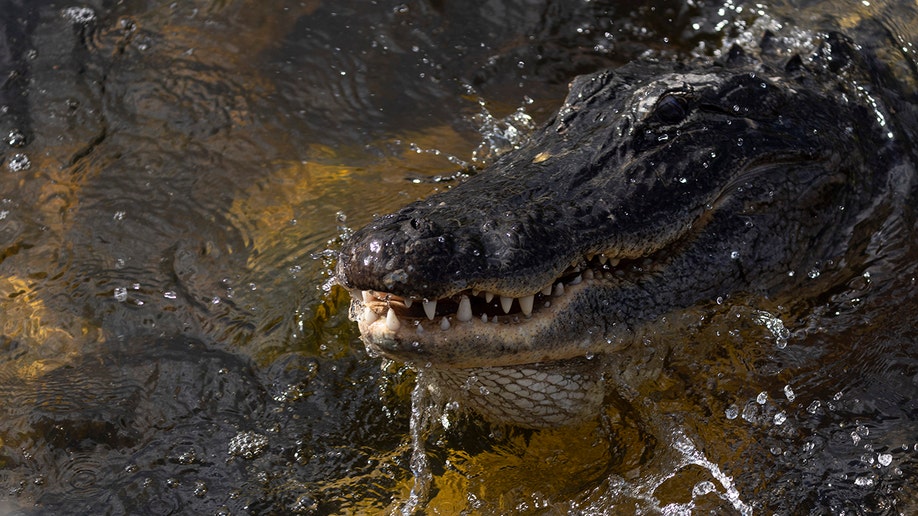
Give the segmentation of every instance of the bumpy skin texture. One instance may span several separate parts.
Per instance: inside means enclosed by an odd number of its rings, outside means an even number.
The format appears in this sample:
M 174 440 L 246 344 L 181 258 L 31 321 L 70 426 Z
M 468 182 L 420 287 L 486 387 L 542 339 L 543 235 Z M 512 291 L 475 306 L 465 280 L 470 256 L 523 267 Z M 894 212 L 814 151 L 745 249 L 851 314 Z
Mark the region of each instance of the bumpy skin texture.
M 688 65 L 640 62 L 576 79 L 560 112 L 525 145 L 457 187 L 380 218 L 355 233 L 340 250 L 338 280 L 355 294 L 354 313 L 369 348 L 387 357 L 445 371 L 508 368 L 617 352 L 642 327 L 664 315 L 739 292 L 766 296 L 798 287 L 786 272 L 845 255 L 865 221 L 879 217 L 876 200 L 909 190 L 915 170 L 886 109 L 870 85 L 880 71 L 840 36 L 831 35 L 813 60 L 752 58 L 735 49 L 726 62 Z M 358 290 L 382 292 L 393 299 L 442 300 L 484 292 L 515 298 L 531 295 L 551 285 L 599 252 L 620 265 L 612 275 L 607 266 L 549 310 L 497 324 L 462 323 L 445 332 L 406 329 L 403 320 L 427 322 L 415 312 L 395 310 L 403 319 L 397 330 L 372 320 Z M 383 318 L 387 311 L 376 303 L 376 315 Z M 489 409 L 490 419 L 502 420 Z

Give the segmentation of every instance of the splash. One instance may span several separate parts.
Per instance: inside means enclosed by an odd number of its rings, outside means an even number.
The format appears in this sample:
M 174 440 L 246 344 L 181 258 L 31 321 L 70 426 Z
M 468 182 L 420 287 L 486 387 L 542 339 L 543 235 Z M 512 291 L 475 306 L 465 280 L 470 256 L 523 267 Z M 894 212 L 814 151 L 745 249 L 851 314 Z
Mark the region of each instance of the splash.
M 426 439 L 437 423 L 438 419 L 436 405 L 433 400 L 429 389 L 430 384 L 426 379 L 423 372 L 419 370 L 411 398 L 411 405 L 410 432 L 412 444 L 412 454 L 410 462 L 410 466 L 414 479 L 414 484 L 407 500 L 400 510 L 402 515 L 407 516 L 417 513 L 429 499 L 432 476 L 426 452 Z

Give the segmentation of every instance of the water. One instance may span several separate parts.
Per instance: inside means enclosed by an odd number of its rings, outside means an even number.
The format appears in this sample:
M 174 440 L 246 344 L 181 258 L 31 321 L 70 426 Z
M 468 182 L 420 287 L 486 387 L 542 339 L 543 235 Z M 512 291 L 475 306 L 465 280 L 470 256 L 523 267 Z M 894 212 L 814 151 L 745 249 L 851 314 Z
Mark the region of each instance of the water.
M 456 183 L 552 114 L 574 75 L 623 63 L 648 52 L 665 59 L 720 54 L 726 42 L 755 43 L 757 31 L 770 27 L 798 49 L 811 44 L 812 27 L 841 12 L 845 28 L 883 10 L 877 3 L 757 6 L 735 2 L 665 2 L 634 8 L 628 3 L 511 1 L 473 6 L 438 2 L 198 1 L 61 2 L 0 0 L 0 368 L 0 514 L 173 513 L 396 513 L 417 507 L 429 513 L 546 513 L 635 511 L 906 511 L 918 505 L 915 332 L 906 315 L 915 309 L 915 249 L 888 249 L 893 265 L 871 267 L 868 275 L 823 263 L 814 282 L 846 276 L 851 280 L 802 304 L 726 298 L 711 314 L 691 313 L 690 336 L 664 325 L 646 338 L 640 364 L 625 364 L 609 380 L 617 390 L 600 418 L 572 428 L 538 431 L 492 427 L 455 409 L 434 418 L 412 370 L 367 356 L 347 315 L 347 295 L 329 282 L 342 226 L 358 227 L 377 215 Z M 906 8 L 889 22 L 907 42 L 913 13 Z M 888 235 L 914 230 L 906 219 Z

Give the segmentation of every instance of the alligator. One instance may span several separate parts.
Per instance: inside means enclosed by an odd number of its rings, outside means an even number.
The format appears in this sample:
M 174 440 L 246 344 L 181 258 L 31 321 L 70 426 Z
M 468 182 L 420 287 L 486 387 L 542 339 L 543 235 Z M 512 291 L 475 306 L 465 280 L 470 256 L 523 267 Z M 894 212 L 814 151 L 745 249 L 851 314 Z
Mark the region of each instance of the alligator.
M 840 33 L 829 33 L 805 55 L 769 51 L 769 33 L 752 52 L 735 46 L 718 59 L 685 63 L 645 60 L 575 78 L 560 110 L 526 142 L 460 184 L 377 219 L 350 235 L 341 248 L 335 275 L 353 298 L 350 312 L 370 353 L 417 367 L 444 398 L 452 398 L 491 421 L 530 427 L 561 426 L 595 416 L 606 394 L 601 363 L 612 361 L 658 322 L 693 307 L 715 306 L 715 299 L 741 295 L 768 297 L 798 293 L 809 279 L 801 270 L 866 252 L 879 224 L 912 194 L 916 165 L 906 142 L 913 136 L 914 100 L 895 92 L 894 80 L 881 61 Z

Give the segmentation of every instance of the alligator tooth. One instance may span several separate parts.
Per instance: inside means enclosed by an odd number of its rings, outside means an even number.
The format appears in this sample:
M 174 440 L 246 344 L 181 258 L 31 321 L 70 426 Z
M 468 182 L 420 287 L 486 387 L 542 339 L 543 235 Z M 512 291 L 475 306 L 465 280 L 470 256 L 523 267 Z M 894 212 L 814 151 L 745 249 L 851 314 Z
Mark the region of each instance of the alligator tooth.
M 569 283 L 569 285 L 577 285 L 582 282 L 582 277 L 579 273 L 577 276 L 572 279 Z
M 394 310 L 390 308 L 387 313 L 386 318 L 386 327 L 391 331 L 397 331 L 400 327 L 400 322 Z
M 608 261 L 608 257 L 606 255 L 602 254 L 600 254 L 599 257 L 599 262 L 601 265 L 605 265 Z
M 376 299 L 375 298 L 375 297 L 371 291 L 364 290 L 362 291 L 361 292 L 362 298 L 364 303 L 368 303 Z
M 548 284 L 541 290 L 541 294 L 545 296 L 549 296 L 551 294 L 552 290 L 552 284 Z
M 364 321 L 368 323 L 372 323 L 379 319 L 379 316 L 372 310 L 366 307 L 363 312 L 363 317 Z
M 441 321 L 440 326 L 441 330 L 448 330 L 451 326 L 447 317 L 443 317 Z
M 564 293 L 564 288 L 563 283 L 559 282 L 554 286 L 553 293 L 552 291 L 553 296 L 558 297 L 562 296 Z
M 494 296 L 494 293 L 490 292 L 485 292 L 484 294 L 484 298 L 487 303 L 489 303 L 493 300 Z
M 484 323 L 487 323 L 488 321 L 488 317 L 486 313 L 482 313 L 481 317 L 481 321 Z
M 612 267 L 614 267 L 618 265 L 620 261 L 620 259 L 616 258 L 610 258 L 609 261 L 609 265 Z
M 457 313 L 455 318 L 461 322 L 466 322 L 471 320 L 472 316 L 472 312 L 469 297 L 464 295 L 461 297 Z
M 472 289 L 471 292 L 472 296 L 477 296 L 480 294 L 480 290 L 474 289 Z
M 511 309 L 514 298 L 511 297 L 501 296 L 500 299 L 501 308 L 503 309 L 504 313 L 509 313 L 510 309 Z
M 587 253 L 585 257 L 586 257 L 586 261 L 591 261 L 596 255 L 592 253 Z
M 523 314 L 527 317 L 531 316 L 533 307 L 534 297 L 533 295 L 530 295 L 519 298 L 519 303 Z
M 413 303 L 413 299 L 411 298 L 405 298 L 404 297 L 403 302 L 406 308 L 410 308 L 411 307 Z
M 416 328 L 416 332 L 419 334 L 423 334 L 424 332 L 423 326 L 422 326 L 419 321 Z
M 432 321 L 434 318 L 436 312 L 437 300 L 430 301 L 424 300 L 422 303 L 424 311 L 428 319 Z
M 583 273 L 583 278 L 587 280 L 590 280 L 594 278 L 594 274 L 592 270 L 593 269 L 586 269 Z

